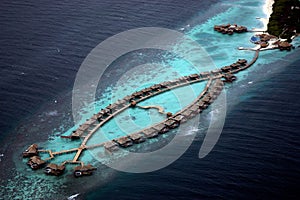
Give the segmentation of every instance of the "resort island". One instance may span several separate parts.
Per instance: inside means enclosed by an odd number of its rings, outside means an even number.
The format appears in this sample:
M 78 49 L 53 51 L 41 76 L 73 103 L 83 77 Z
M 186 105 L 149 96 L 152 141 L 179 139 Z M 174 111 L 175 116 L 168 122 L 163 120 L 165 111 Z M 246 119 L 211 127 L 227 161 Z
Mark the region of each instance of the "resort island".
M 103 108 L 88 119 L 69 135 L 61 135 L 62 139 L 74 141 L 82 140 L 79 146 L 74 148 L 57 151 L 46 149 L 40 149 L 37 144 L 33 144 L 26 149 L 23 153 L 23 158 L 28 158 L 27 163 L 33 170 L 44 168 L 45 174 L 58 176 L 63 174 L 66 164 L 73 164 L 75 167 L 73 172 L 75 177 L 91 175 L 96 168 L 89 164 L 84 163 L 80 158 L 83 152 L 90 149 L 103 148 L 107 156 L 110 156 L 122 149 L 129 148 L 134 145 L 139 144 L 157 137 L 177 128 L 183 123 L 201 113 L 211 105 L 218 97 L 224 88 L 225 84 L 229 84 L 237 79 L 236 74 L 251 67 L 259 57 L 259 52 L 263 50 L 272 50 L 277 49 L 290 51 L 293 47 L 291 41 L 299 34 L 300 28 L 299 20 L 300 2 L 297 0 L 276 0 L 273 6 L 273 12 L 271 15 L 267 30 L 262 31 L 264 33 L 259 33 L 260 31 L 250 30 L 246 27 L 235 24 L 215 25 L 214 30 L 224 34 L 240 34 L 251 31 L 256 34 L 249 40 L 257 46 L 253 48 L 238 48 L 241 50 L 248 50 L 255 51 L 253 59 L 249 61 L 241 58 L 234 62 L 215 70 L 184 76 L 174 80 L 170 80 L 144 88 L 120 99 L 114 103 Z M 159 113 L 165 117 L 163 121 L 145 128 L 137 132 L 134 132 L 122 137 L 117 137 L 109 141 L 97 143 L 97 142 L 89 146 L 88 142 L 97 131 L 114 117 L 129 108 L 136 108 L 147 109 L 153 108 L 157 109 Z M 178 112 L 177 113 L 165 112 L 163 108 L 157 105 L 145 106 L 138 105 L 143 101 L 152 97 L 183 86 L 194 84 L 201 82 L 206 82 L 205 88 L 193 102 Z M 74 154 L 73 159 L 67 159 L 60 163 L 51 163 L 56 157 L 65 155 L 67 154 Z

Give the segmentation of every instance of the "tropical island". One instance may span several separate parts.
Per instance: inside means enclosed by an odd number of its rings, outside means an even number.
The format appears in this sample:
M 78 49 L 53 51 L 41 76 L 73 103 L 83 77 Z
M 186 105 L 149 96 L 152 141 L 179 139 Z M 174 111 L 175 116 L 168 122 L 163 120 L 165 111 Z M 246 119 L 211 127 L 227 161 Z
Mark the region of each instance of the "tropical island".
M 298 0 L 275 0 L 275 1 L 273 5 L 273 12 L 270 16 L 269 22 L 267 27 L 268 29 L 268 33 L 283 39 L 287 39 L 288 42 L 291 42 L 294 37 L 300 34 L 300 1 Z

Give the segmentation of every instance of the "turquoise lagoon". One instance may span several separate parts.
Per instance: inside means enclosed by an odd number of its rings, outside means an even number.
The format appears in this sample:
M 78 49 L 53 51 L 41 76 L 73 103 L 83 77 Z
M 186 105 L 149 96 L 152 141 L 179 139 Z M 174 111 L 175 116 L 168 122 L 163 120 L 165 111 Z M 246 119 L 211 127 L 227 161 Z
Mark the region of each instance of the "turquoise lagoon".
M 263 24 L 255 17 L 267 17 L 262 11 L 263 2 L 258 0 L 250 1 L 239 0 L 235 1 L 224 1 L 215 5 L 205 13 L 201 13 L 190 21 L 195 22 L 200 15 L 204 15 L 211 16 L 203 23 L 190 26 L 188 21 L 186 24 L 184 33 L 200 44 L 207 52 L 211 57 L 214 63 L 217 68 L 230 64 L 241 58 L 251 60 L 255 53 L 251 51 L 241 51 L 236 48 L 241 47 L 255 47 L 249 41 L 251 37 L 254 33 L 235 34 L 231 36 L 219 34 L 212 29 L 215 24 L 220 24 L 235 23 L 246 26 L 249 28 L 262 28 Z M 201 69 L 196 69 L 187 62 L 176 58 L 169 58 L 156 68 L 150 71 L 145 75 L 137 70 L 130 74 L 125 74 L 119 82 L 114 86 L 108 87 L 105 91 L 94 104 L 89 106 L 80 113 L 83 122 L 98 110 L 125 96 L 150 85 L 173 79 L 181 76 L 214 69 L 203 66 Z M 17 155 L 15 164 L 19 174 L 7 184 L 7 190 L 15 191 L 14 195 L 22 199 L 38 198 L 42 196 L 50 198 L 58 188 L 62 189 L 66 188 L 65 184 L 68 183 L 73 166 L 68 165 L 66 174 L 58 178 L 45 176 L 41 170 L 37 171 L 33 171 L 25 165 L 25 158 L 23 163 L 18 162 Z M 88 144 L 92 144 L 99 143 L 137 131 L 145 127 L 163 120 L 166 117 L 160 114 L 154 109 L 147 110 L 137 108 L 133 109 L 129 109 L 104 125 L 92 138 Z M 201 93 L 206 83 L 203 82 L 164 93 L 146 100 L 139 104 L 143 106 L 150 105 L 159 105 L 165 108 L 165 112 L 177 112 L 183 108 L 195 99 L 197 95 Z M 261 52 L 258 60 L 251 68 L 238 74 L 238 80 L 236 86 L 245 79 L 249 80 L 248 74 L 263 67 L 266 64 L 276 62 L 290 53 L 274 50 L 270 51 Z M 77 147 L 80 145 L 81 141 L 71 141 L 61 138 L 57 135 L 57 130 L 53 130 L 56 134 L 50 135 L 48 141 L 38 144 L 44 149 L 48 149 L 57 151 Z M 79 160 L 99 166 L 99 161 L 93 158 L 93 155 L 86 151 Z M 102 182 L 108 181 L 112 175 L 109 171 L 102 171 L 95 174 L 96 177 L 101 177 Z M 75 154 L 60 155 L 50 162 L 59 163 L 72 158 Z M 61 130 L 60 134 L 68 135 L 80 125 L 78 124 L 66 130 Z M 299 45 L 299 37 L 294 41 L 295 46 Z M 43 158 L 47 157 L 47 154 L 42 154 Z M 78 181 L 84 182 L 88 179 L 83 179 Z M 263 79 L 267 77 L 256 75 Z M 149 80 L 149 76 L 156 77 Z M 134 126 L 127 126 L 128 122 Z M 178 29 L 182 30 L 180 26 Z

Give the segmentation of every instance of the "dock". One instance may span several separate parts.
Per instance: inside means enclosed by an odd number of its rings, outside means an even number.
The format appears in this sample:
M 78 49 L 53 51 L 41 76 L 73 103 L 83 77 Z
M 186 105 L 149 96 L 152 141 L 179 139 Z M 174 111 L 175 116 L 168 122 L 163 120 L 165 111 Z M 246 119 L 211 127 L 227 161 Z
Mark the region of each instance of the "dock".
M 81 164 L 76 169 L 76 177 L 86 174 L 90 174 L 94 167 L 89 165 L 85 166 L 80 157 L 85 150 L 99 148 L 104 148 L 106 152 L 110 155 L 122 148 L 127 148 L 159 136 L 179 127 L 183 123 L 199 114 L 209 107 L 218 97 L 224 88 L 225 84 L 231 83 L 236 80 L 235 74 L 247 69 L 255 63 L 259 56 L 260 49 L 257 49 L 252 60 L 248 63 L 246 59 L 238 59 L 235 63 L 210 71 L 185 76 L 172 80 L 159 83 L 135 92 L 118 100 L 114 103 L 107 106 L 93 115 L 82 124 L 68 136 L 61 136 L 62 138 L 75 140 L 82 139 L 80 146 L 75 148 L 56 151 L 41 149 L 35 144 L 31 145 L 27 150 L 23 152 L 23 157 L 29 157 L 36 156 L 30 162 L 31 166 L 41 166 L 45 162 L 49 162 L 57 156 L 70 153 L 75 153 L 74 159 L 64 161 L 61 165 L 49 164 L 46 169 L 46 174 L 61 175 L 66 164 Z M 91 145 L 86 144 L 99 129 L 113 118 L 127 109 L 137 107 L 141 109 L 157 109 L 160 114 L 164 114 L 166 119 L 159 123 L 119 138 L 114 138 L 113 140 Z M 197 83 L 207 81 L 205 88 L 196 98 L 192 103 L 176 113 L 165 113 L 165 109 L 157 105 L 143 106 L 138 104 L 152 97 L 174 89 Z M 224 26 L 216 26 L 215 30 L 220 31 L 224 29 L 230 30 L 233 29 L 238 33 L 247 31 L 246 27 L 239 27 L 236 25 L 228 25 Z M 41 153 L 50 155 L 43 161 L 37 156 Z

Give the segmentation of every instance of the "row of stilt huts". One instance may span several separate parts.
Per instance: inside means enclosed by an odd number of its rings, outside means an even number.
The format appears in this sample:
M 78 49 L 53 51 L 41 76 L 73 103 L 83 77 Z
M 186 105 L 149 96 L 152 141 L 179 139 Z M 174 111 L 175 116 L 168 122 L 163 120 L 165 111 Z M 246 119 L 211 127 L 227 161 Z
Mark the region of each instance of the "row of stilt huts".
M 169 112 L 166 114 L 167 119 L 162 122 L 142 130 L 123 137 L 117 138 L 99 145 L 86 146 L 85 149 L 88 149 L 103 146 L 105 150 L 108 154 L 112 154 L 122 148 L 127 148 L 135 144 L 139 144 L 149 139 L 157 137 L 170 131 L 171 130 L 176 128 L 204 110 L 216 99 L 222 90 L 225 82 L 232 82 L 237 79 L 233 74 L 247 67 L 247 60 L 243 59 L 239 59 L 238 61 L 228 66 L 225 66 L 220 69 L 213 70 L 209 72 L 203 72 L 199 74 L 194 74 L 182 77 L 175 80 L 169 81 L 154 85 L 150 87 L 134 93 L 123 98 L 114 103 L 109 105 L 88 119 L 68 136 L 62 136 L 60 137 L 74 140 L 86 137 L 92 129 L 93 129 L 100 123 L 106 123 L 115 113 L 127 107 L 135 107 L 138 103 L 145 99 L 171 89 L 182 86 L 206 80 L 208 80 L 205 90 L 202 93 L 194 102 L 183 110 L 174 114 Z M 23 157 L 29 158 L 27 163 L 33 170 L 37 169 L 44 168 L 44 172 L 49 175 L 53 175 L 57 176 L 64 173 L 66 163 L 73 163 L 67 161 L 59 165 L 52 163 L 48 163 L 48 159 L 43 161 L 39 156 L 39 152 L 41 152 L 36 144 L 31 144 L 23 153 Z M 78 177 L 87 175 L 91 175 L 96 168 L 91 165 L 85 165 L 79 161 L 74 164 L 79 164 L 74 169 L 74 176 Z M 58 153 L 56 154 L 61 154 L 64 152 Z

